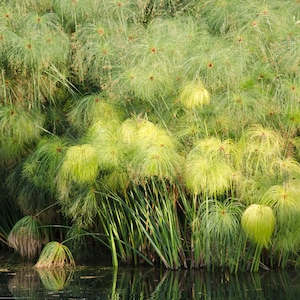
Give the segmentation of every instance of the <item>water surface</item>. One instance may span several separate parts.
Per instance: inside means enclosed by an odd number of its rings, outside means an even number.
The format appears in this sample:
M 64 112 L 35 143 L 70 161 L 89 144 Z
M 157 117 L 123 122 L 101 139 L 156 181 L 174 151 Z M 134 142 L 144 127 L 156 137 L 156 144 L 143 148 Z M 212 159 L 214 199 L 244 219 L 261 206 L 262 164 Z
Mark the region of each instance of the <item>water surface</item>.
M 226 272 L 209 272 L 202 270 L 168 271 L 163 269 L 147 268 L 127 268 L 95 267 L 79 266 L 74 269 L 38 270 L 31 266 L 21 265 L 9 268 L 0 264 L 0 299 L 94 299 L 170 299 L 174 300 L 181 299 L 231 299 L 275 299 L 279 300 L 300 299 L 300 271 L 295 270 L 287 271 L 265 271 L 254 274 L 242 273 L 235 275 L 230 275 Z

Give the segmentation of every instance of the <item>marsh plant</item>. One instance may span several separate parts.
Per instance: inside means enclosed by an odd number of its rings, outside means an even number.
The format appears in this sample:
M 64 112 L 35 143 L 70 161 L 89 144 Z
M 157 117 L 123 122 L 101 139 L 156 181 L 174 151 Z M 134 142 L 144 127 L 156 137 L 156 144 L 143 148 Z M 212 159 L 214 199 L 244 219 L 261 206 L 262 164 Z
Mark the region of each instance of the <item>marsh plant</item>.
M 5 0 L 0 6 L 0 174 L 2 183 L 0 200 L 6 210 L 1 212 L 0 241 L 2 247 L 11 246 L 23 256 L 33 259 L 40 254 L 37 267 L 73 265 L 75 257 L 85 257 L 100 245 L 110 251 L 112 264 L 160 264 L 169 269 L 196 268 L 257 271 L 261 268 L 288 267 L 299 261 L 300 179 L 299 149 L 300 109 L 299 46 L 300 26 L 299 1 L 232 1 L 226 0 L 196 1 L 83 0 L 49 1 L 26 0 L 17 4 L 11 0 Z

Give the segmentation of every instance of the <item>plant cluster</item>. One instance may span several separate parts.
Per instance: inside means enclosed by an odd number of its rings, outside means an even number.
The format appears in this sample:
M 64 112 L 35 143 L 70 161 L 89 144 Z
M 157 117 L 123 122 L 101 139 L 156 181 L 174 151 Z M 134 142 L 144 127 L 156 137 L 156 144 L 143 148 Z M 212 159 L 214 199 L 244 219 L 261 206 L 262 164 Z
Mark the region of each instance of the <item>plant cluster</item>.
M 7 242 L 24 256 L 33 257 L 40 251 L 46 235 L 52 242 L 40 256 L 39 265 L 52 257 L 51 265 L 55 265 L 55 253 L 60 253 L 60 267 L 68 256 L 73 265 L 72 253 L 79 249 L 89 249 L 95 241 L 109 247 L 114 267 L 121 263 L 161 263 L 167 268 L 222 268 L 234 271 L 295 265 L 299 258 L 300 234 L 300 157 L 299 152 L 300 104 L 299 50 L 300 28 L 299 1 L 265 1 L 214 0 L 204 1 L 76 0 L 27 0 L 17 4 L 11 0 L 4 0 L 0 6 L 0 172 L 4 192 L 0 196 L 1 203 L 11 203 L 0 222 L 0 242 Z M 13 228 L 8 237 L 8 229 L 20 213 L 23 217 Z M 72 252 L 65 244 L 68 240 Z

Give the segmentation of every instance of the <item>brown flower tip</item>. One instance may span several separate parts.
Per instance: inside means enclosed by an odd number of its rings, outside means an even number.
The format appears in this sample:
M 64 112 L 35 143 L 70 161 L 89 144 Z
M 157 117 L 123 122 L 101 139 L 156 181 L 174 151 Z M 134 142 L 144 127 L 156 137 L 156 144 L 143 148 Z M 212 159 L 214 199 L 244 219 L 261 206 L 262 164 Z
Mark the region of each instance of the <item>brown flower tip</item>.
M 268 15 L 269 13 L 270 12 L 266 9 L 264 9 L 262 13 L 264 15 Z
M 97 31 L 99 35 L 104 35 L 104 33 L 105 33 L 103 28 L 99 28 Z

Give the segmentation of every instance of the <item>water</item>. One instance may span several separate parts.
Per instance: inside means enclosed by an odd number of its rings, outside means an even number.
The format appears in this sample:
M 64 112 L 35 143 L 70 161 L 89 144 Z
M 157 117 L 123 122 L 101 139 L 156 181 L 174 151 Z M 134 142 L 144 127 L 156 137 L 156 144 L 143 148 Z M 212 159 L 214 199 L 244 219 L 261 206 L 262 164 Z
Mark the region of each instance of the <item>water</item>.
M 163 269 L 143 268 L 134 269 L 130 268 L 91 267 L 79 266 L 72 270 L 61 269 L 53 270 L 37 270 L 30 266 L 23 265 L 9 268 L 5 267 L 1 268 L 0 263 L 0 299 L 66 299 L 70 300 L 81 299 L 137 299 L 141 300 L 148 299 L 176 300 L 181 299 L 229 299 L 274 299 L 278 300 L 295 299 L 300 299 L 300 271 L 267 271 L 254 274 L 244 273 L 233 275 L 218 272 L 212 273 L 203 270 L 193 271 L 168 271 Z

